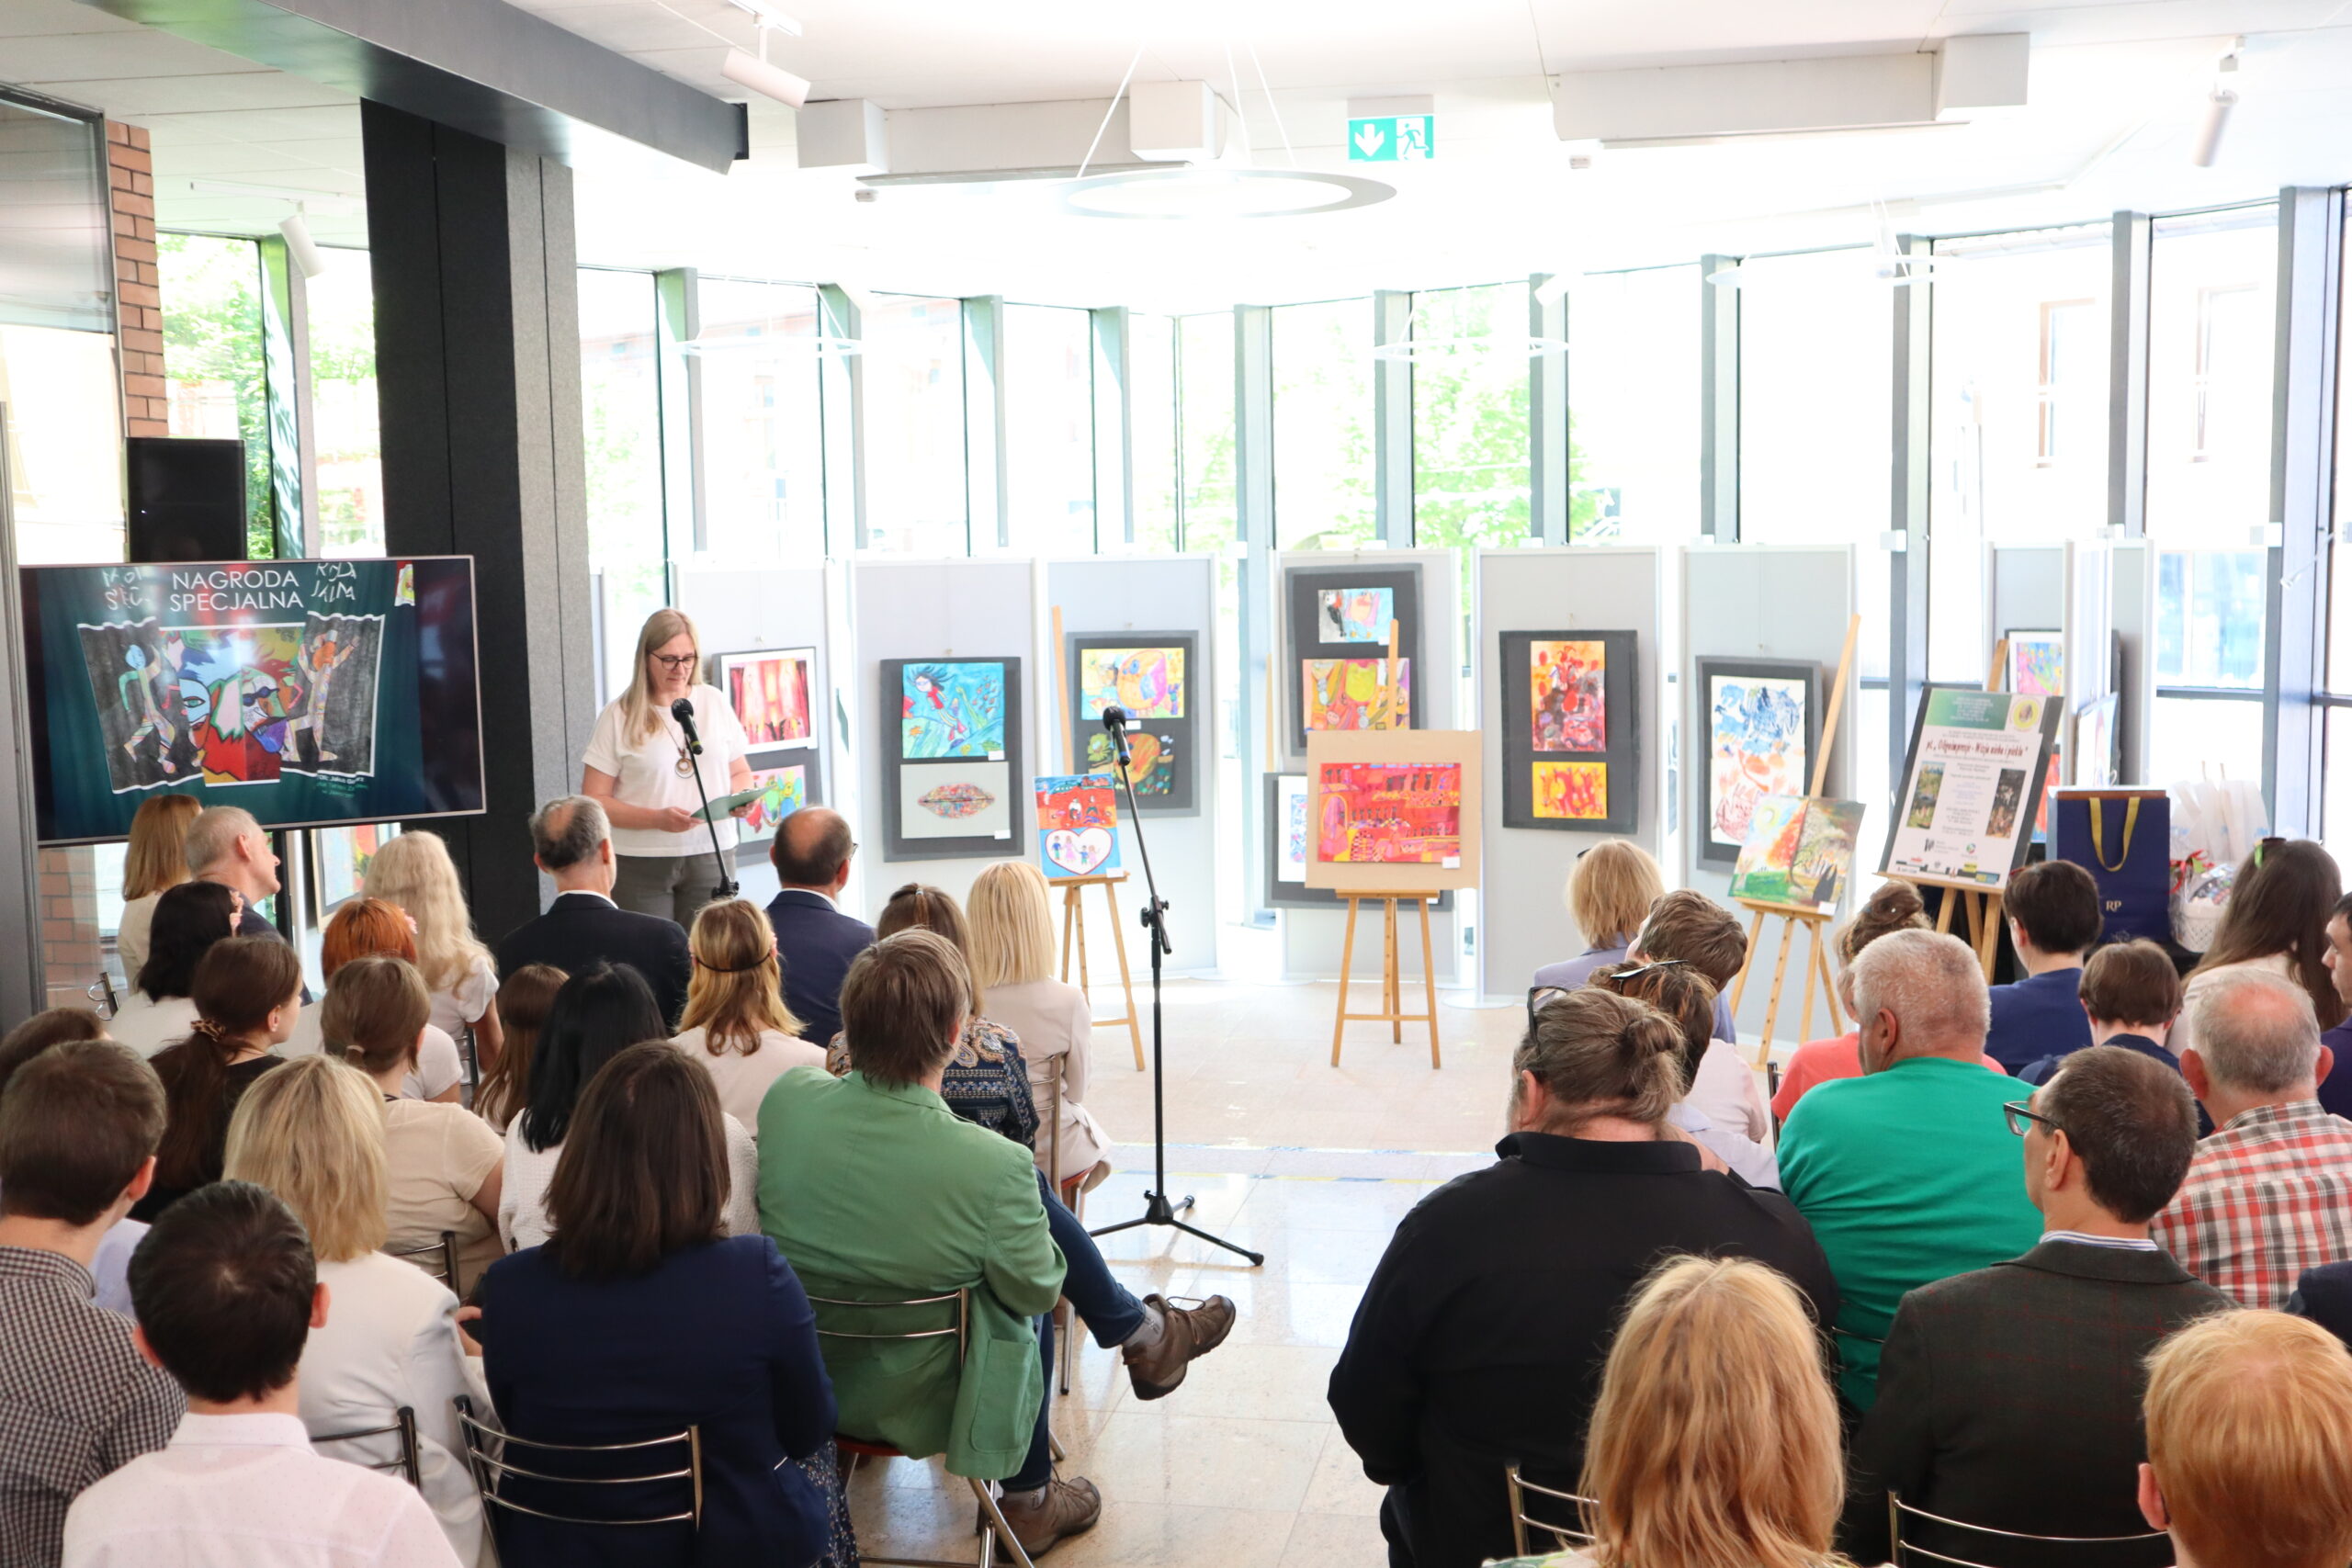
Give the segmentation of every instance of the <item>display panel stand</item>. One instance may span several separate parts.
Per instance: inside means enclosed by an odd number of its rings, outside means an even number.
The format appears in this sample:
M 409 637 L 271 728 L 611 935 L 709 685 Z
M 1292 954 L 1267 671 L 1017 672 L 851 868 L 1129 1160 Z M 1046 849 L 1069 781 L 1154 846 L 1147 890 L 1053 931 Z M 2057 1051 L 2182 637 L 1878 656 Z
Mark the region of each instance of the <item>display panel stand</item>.
M 1394 1043 L 1401 1043 L 1403 1024 L 1425 1021 L 1429 1027 L 1432 1068 L 1442 1067 L 1430 934 L 1430 904 L 1438 896 L 1431 891 L 1343 891 L 1347 913 L 1339 980 L 1339 996 L 1333 1040 L 1332 1066 L 1339 1066 L 1345 1023 L 1351 1021 L 1389 1021 Z M 1382 1011 L 1375 1013 L 1351 1013 L 1347 1010 L 1353 943 L 1360 908 L 1367 900 L 1384 905 L 1384 931 Z M 1409 902 L 1418 908 L 1426 1006 L 1422 1015 L 1403 1012 L 1400 934 L 1398 929 L 1398 905 Z
M 1753 913 L 1746 956 L 1733 990 L 1731 1007 L 1735 1017 L 1761 949 L 1760 938 L 1767 917 L 1777 916 L 1783 921 L 1756 1065 L 1768 1063 L 1782 996 L 1791 946 L 1800 925 L 1809 935 L 1803 1008 L 1799 1019 L 1799 1042 L 1810 1037 L 1815 983 L 1823 984 L 1832 1032 L 1842 1030 L 1842 1015 L 1827 958 L 1829 914 L 1802 906 L 1773 903 L 1742 897 L 1734 901 Z M 1829 762 L 1851 671 L 1861 617 L 1851 614 L 1836 677 L 1823 718 L 1808 796 L 1820 797 L 1825 792 Z
M 1917 887 L 1936 887 L 1943 891 L 1934 930 L 1939 934 L 1951 934 L 1955 906 L 1964 906 L 1967 918 L 1967 942 L 1977 956 L 1986 982 L 1990 985 L 1997 957 L 2006 893 L 2000 890 L 1988 891 L 1956 880 L 1937 877 L 1891 875 L 1886 879 L 1908 882 Z M 1997 693 L 2004 687 L 2008 649 L 2007 637 L 1999 637 L 1996 642 L 1984 690 Z
M 1095 1018 L 1091 1022 L 1096 1029 L 1125 1025 L 1129 1031 L 1136 1071 L 1147 1070 L 1116 896 L 1116 886 L 1127 880 L 1125 871 L 1118 874 L 1047 879 L 1049 886 L 1063 890 L 1063 930 L 1060 979 L 1069 983 L 1073 949 L 1077 959 L 1080 989 L 1091 995 L 1082 901 L 1084 888 L 1100 886 L 1108 907 L 1125 1006 L 1124 1016 L 1109 1019 Z

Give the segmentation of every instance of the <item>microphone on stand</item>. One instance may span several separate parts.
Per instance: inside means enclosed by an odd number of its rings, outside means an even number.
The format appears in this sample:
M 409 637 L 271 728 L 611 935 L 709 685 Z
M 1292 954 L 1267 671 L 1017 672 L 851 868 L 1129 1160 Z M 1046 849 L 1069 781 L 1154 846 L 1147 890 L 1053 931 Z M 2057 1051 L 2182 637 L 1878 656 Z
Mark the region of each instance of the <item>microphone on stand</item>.
M 729 874 L 718 838 L 715 819 L 708 818 L 709 804 L 701 775 L 698 760 L 704 750 L 699 740 L 690 699 L 682 697 L 673 703 L 669 712 L 681 727 L 689 758 L 694 760 L 693 774 L 709 833 L 716 876 L 712 896 L 715 901 L 736 897 L 738 886 Z
M 689 699 L 682 697 L 673 702 L 670 709 L 672 716 L 681 725 L 690 753 L 698 754 L 702 750 L 695 723 L 693 705 Z
M 1130 764 L 1130 752 L 1126 732 L 1129 717 L 1123 708 L 1112 704 L 1102 710 L 1101 723 L 1113 739 L 1118 761 L 1123 770 Z

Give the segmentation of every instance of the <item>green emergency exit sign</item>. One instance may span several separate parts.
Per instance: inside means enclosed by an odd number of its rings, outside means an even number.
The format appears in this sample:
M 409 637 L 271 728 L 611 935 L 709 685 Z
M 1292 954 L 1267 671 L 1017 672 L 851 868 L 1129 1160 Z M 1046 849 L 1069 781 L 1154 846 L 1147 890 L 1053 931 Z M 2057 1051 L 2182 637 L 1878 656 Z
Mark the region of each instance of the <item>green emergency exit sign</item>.
M 1351 162 L 1429 161 L 1435 157 L 1433 114 L 1354 118 L 1349 121 L 1349 157 Z

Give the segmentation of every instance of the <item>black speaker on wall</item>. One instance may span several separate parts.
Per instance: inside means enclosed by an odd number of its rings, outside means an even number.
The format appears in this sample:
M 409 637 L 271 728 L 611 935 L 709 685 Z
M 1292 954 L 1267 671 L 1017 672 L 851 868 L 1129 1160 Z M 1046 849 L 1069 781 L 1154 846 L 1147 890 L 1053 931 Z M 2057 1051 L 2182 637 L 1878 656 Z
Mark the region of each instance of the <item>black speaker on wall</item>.
M 129 509 L 129 560 L 139 563 L 246 559 L 246 457 L 243 441 L 228 439 L 133 437 L 127 439 Z

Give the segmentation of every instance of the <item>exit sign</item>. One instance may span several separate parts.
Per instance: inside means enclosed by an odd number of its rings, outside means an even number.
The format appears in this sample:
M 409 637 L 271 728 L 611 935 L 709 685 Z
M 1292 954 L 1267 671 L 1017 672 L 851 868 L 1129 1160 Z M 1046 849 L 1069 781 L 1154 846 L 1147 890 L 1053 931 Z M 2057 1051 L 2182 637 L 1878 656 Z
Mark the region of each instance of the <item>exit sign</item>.
M 1349 157 L 1351 162 L 1429 161 L 1435 157 L 1433 114 L 1351 118 L 1349 123 Z

